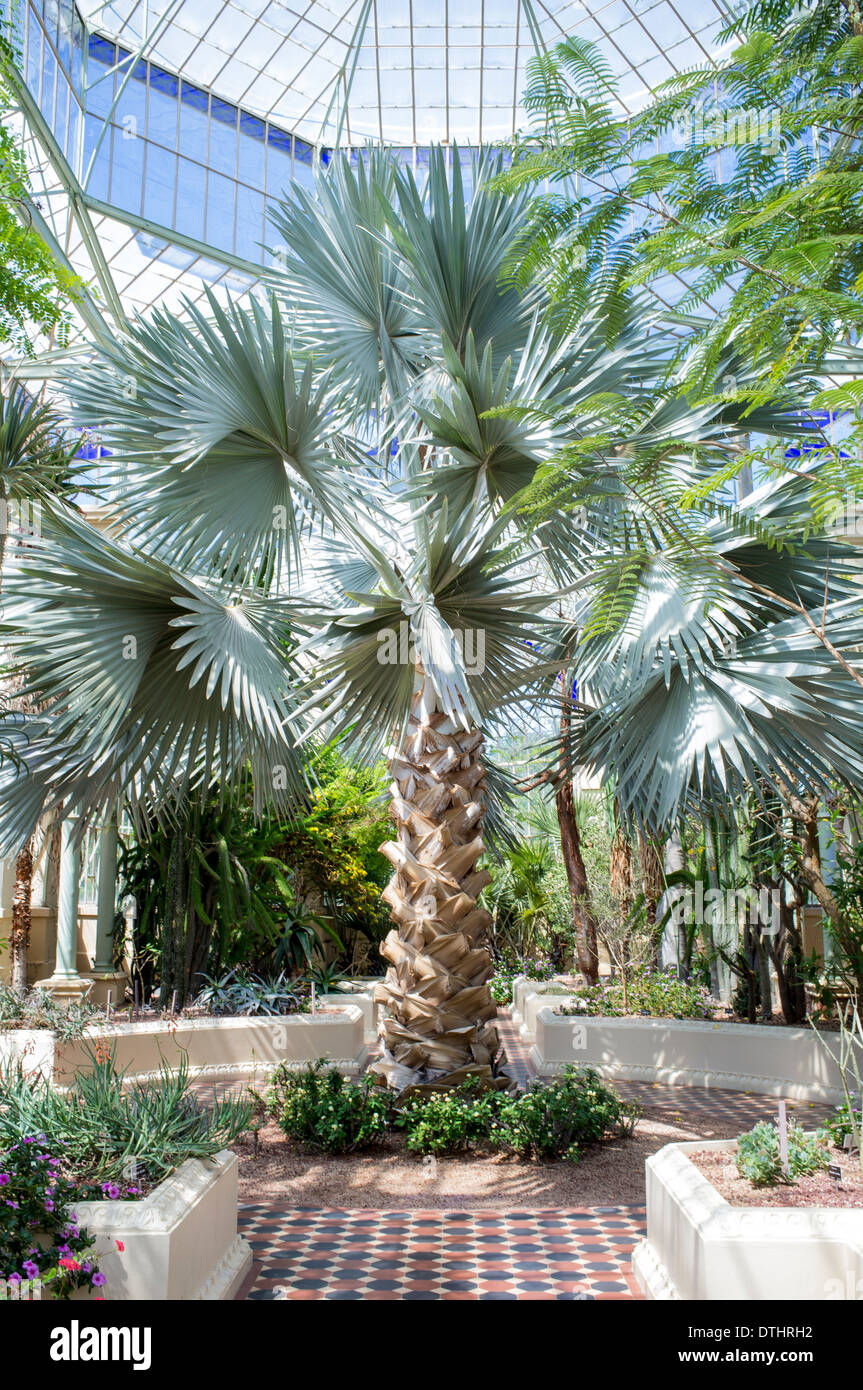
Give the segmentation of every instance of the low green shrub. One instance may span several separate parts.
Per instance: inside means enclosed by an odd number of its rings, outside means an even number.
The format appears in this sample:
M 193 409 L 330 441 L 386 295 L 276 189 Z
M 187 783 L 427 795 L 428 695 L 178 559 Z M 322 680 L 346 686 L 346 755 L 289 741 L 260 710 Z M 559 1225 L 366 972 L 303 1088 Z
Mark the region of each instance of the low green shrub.
M 94 1198 L 139 1195 L 143 1187 L 159 1183 L 189 1158 L 211 1159 L 248 1128 L 252 1110 L 248 1102 L 228 1097 L 205 1107 L 190 1090 L 188 1063 L 184 1057 L 174 1070 L 163 1063 L 157 1076 L 123 1085 L 123 1075 L 115 1069 L 113 1052 L 102 1045 L 90 1051 L 92 1070 L 77 1072 L 68 1091 L 58 1092 L 40 1077 L 15 1068 L 0 1077 L 0 1150 L 7 1150 L 23 1135 L 44 1133 L 61 1159 L 63 1173 L 76 1187 L 79 1197 Z
M 335 1154 L 344 1153 L 380 1143 L 386 1135 L 391 1109 L 389 1097 L 367 1076 L 356 1082 L 348 1080 L 336 1069 L 319 1060 L 300 1071 L 292 1071 L 283 1064 L 273 1073 L 265 1098 L 266 1107 L 286 1136 L 309 1148 Z
M 740 1176 L 759 1187 L 793 1183 L 796 1178 L 813 1173 L 826 1167 L 829 1162 L 829 1137 L 827 1131 L 822 1129 L 812 1134 L 805 1133 L 792 1119 L 788 1124 L 788 1172 L 783 1172 L 779 1141 L 779 1131 L 776 1122 L 762 1121 L 738 1139 L 736 1165 Z
M 852 1111 L 846 1103 L 836 1107 L 836 1113 L 825 1121 L 825 1128 L 829 1133 L 836 1147 L 841 1149 L 845 1147 L 846 1138 L 854 1136 L 854 1126 L 851 1119 Z M 858 1135 L 863 1128 L 863 1110 L 853 1109 Z
M 642 969 L 631 972 L 625 986 L 621 979 L 601 983 L 579 992 L 573 1003 L 558 1010 L 562 1015 L 619 1016 L 643 1014 L 655 1017 L 708 1019 L 712 1017 L 717 1003 L 702 984 L 680 980 L 673 971 L 661 971 Z
M 621 1099 L 600 1077 L 593 1068 L 565 1067 L 560 1077 L 548 1083 L 535 1082 L 521 1095 L 502 1099 L 493 1130 L 493 1137 L 497 1144 L 522 1156 L 548 1161 L 563 1159 L 577 1162 L 584 1147 L 597 1143 L 607 1136 L 628 1136 L 632 1134 L 639 1112 L 637 1108 Z
M 399 1109 L 395 1121 L 396 1127 L 404 1130 L 406 1148 L 412 1152 L 438 1156 L 463 1152 L 475 1145 L 489 1141 L 500 1104 L 499 1093 L 487 1090 L 483 1091 L 476 1080 L 466 1080 L 459 1088 L 410 1100 Z
M 8 1286 L 39 1281 L 41 1297 L 67 1298 L 74 1289 L 87 1286 L 98 1288 L 106 1282 L 92 1254 L 93 1239 L 87 1231 L 80 1229 L 71 1204 L 81 1194 L 61 1172 L 64 1161 L 44 1134 L 23 1133 L 21 1138 L 7 1147 L 0 1145 L 0 1279 Z

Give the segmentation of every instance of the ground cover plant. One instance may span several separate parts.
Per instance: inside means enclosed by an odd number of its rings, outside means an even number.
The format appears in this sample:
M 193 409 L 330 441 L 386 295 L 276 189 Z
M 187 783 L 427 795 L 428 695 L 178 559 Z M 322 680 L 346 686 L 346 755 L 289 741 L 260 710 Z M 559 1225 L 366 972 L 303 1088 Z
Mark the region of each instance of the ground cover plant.
M 138 1197 L 170 1175 L 188 1158 L 210 1159 L 244 1133 L 252 1115 L 249 1101 L 225 1097 L 205 1106 L 191 1090 L 188 1063 L 183 1057 L 173 1069 L 163 1062 L 157 1076 L 125 1083 L 115 1066 L 112 1051 L 105 1043 L 90 1049 L 90 1068 L 77 1070 L 67 1091 L 58 1091 L 37 1074 L 25 1074 L 17 1067 L 0 1074 L 0 1150 L 7 1150 L 24 1135 L 46 1135 L 61 1172 L 82 1199 Z
M 673 970 L 658 971 L 642 968 L 631 973 L 626 981 L 615 979 L 578 991 L 573 1000 L 561 1005 L 558 1011 L 562 1016 L 621 1016 L 642 1014 L 654 1017 L 707 1019 L 713 1017 L 718 1003 L 704 985 L 681 980 Z
M 809 1135 L 793 1120 L 789 1120 L 787 1128 L 787 1168 L 783 1163 L 777 1122 L 760 1122 L 738 1139 L 736 1162 L 738 1173 L 757 1187 L 793 1183 L 797 1177 L 808 1175 L 826 1167 L 830 1161 L 829 1150 L 829 1135 L 823 1128 Z

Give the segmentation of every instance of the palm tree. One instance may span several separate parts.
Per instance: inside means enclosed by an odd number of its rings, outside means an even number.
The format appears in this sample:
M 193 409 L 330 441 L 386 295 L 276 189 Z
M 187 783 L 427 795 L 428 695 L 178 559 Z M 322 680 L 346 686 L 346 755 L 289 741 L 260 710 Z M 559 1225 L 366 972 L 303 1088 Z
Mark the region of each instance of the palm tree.
M 785 590 L 803 593 L 833 649 L 758 598 L 746 576 L 763 568 L 763 555 L 738 517 L 707 523 L 698 544 L 664 563 L 658 523 L 626 613 L 608 599 L 626 525 L 642 550 L 650 527 L 612 469 L 597 482 L 580 459 L 569 472 L 585 516 L 562 510 L 536 522 L 518 504 L 610 391 L 655 397 L 676 343 L 655 312 L 642 309 L 611 349 L 589 319 L 556 336 L 543 327 L 543 288 L 519 295 L 500 276 L 526 218 L 526 202 L 488 193 L 497 162 L 483 157 L 466 204 L 457 158 L 448 178 L 445 150 L 432 150 L 426 189 L 385 154 L 333 162 L 312 198 L 298 188 L 275 219 L 284 243 L 269 302 L 141 320 L 68 381 L 78 423 L 102 426 L 115 473 L 113 536 L 102 535 L 57 506 L 40 544 L 17 555 L 2 632 L 42 711 L 5 727 L 26 774 L 8 758 L 0 770 L 0 844 L 21 844 L 47 806 L 88 819 L 122 795 L 136 814 L 250 774 L 259 804 L 286 809 L 302 792 L 304 744 L 321 736 L 349 738 L 361 755 L 386 749 L 392 771 L 389 909 L 382 1072 L 392 1085 L 450 1084 L 471 1073 L 492 1081 L 498 1048 L 489 989 L 488 914 L 478 906 L 489 822 L 506 821 L 506 780 L 484 754 L 486 735 L 557 722 L 562 669 L 579 679 L 568 732 L 551 738 L 551 780 L 582 755 L 615 774 L 622 813 L 665 824 L 692 795 L 713 795 L 722 769 L 800 781 L 861 774 L 861 737 L 851 712 L 857 688 L 839 658 L 863 637 L 850 579 L 837 571 L 825 610 L 813 587 L 822 552 L 781 550 Z M 689 408 L 664 400 L 638 427 L 651 446 L 685 427 L 686 450 L 717 466 L 742 407 Z M 708 686 L 723 719 L 698 735 L 691 727 Z M 799 514 L 800 497 L 776 491 L 774 507 L 787 530 Z M 722 639 L 731 630 L 752 655 L 732 671 Z M 784 401 L 757 426 L 780 434 L 792 424 Z M 732 713 L 738 687 L 745 698 L 742 723 Z
M 51 409 L 29 396 L 21 386 L 13 386 L 6 394 L 0 393 L 0 586 L 6 549 L 10 532 L 23 540 L 39 531 L 41 508 L 48 498 L 64 492 L 68 476 L 68 456 L 60 442 L 59 423 Z M 31 924 L 31 905 L 34 862 L 34 843 L 31 835 L 16 854 L 10 937 L 11 985 L 18 992 L 26 992 Z M 7 690 L 6 697 L 13 698 L 13 690 Z

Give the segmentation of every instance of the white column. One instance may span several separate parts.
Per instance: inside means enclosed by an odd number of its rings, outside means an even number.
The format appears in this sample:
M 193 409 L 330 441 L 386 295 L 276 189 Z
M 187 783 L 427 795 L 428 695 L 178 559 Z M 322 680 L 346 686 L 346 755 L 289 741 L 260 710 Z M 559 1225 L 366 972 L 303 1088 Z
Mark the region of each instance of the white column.
M 116 898 L 118 830 L 116 813 L 111 815 L 99 834 L 99 848 L 97 918 L 94 970 L 99 973 L 113 972 L 113 938 Z
M 57 936 L 54 974 L 51 981 L 75 983 L 80 980 L 77 969 L 78 910 L 81 863 L 80 845 L 73 842 L 77 824 L 73 818 L 67 817 L 61 824 L 61 852 L 57 914 Z

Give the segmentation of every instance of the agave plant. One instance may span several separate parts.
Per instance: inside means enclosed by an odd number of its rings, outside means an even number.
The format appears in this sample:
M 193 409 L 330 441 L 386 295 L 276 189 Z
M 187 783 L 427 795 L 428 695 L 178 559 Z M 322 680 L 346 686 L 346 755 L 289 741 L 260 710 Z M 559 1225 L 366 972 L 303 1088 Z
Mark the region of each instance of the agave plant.
M 394 871 L 384 895 L 394 921 L 386 941 L 382 1072 L 392 1084 L 457 1084 L 469 1074 L 493 1081 L 498 1054 L 485 909 L 479 907 L 488 819 L 506 822 L 505 780 L 484 755 L 485 736 L 542 722 L 578 680 L 579 701 L 564 698 L 570 731 L 553 742 L 551 775 L 564 779 L 572 757 L 588 757 L 617 778 L 621 812 L 658 826 L 691 797 L 725 795 L 734 776 L 789 782 L 863 776 L 855 680 L 841 662 L 863 635 L 851 566 L 835 558 L 825 607 L 819 548 L 779 544 L 797 523 L 804 493 L 770 492 L 772 537 L 735 514 L 705 519 L 697 541 L 663 555 L 669 533 L 645 511 L 621 468 L 626 438 L 602 470 L 576 458 L 567 481 L 584 514 L 567 507 L 537 519 L 520 502 L 613 393 L 646 403 L 630 432 L 638 449 L 719 469 L 743 408 L 719 401 L 694 413 L 662 385 L 676 346 L 670 327 L 643 305 L 611 349 L 590 319 L 554 335 L 543 323 L 543 287 L 520 294 L 500 277 L 527 216 L 526 202 L 488 192 L 496 161 L 482 158 L 466 201 L 458 162 L 433 149 L 425 187 L 383 153 L 325 170 L 314 198 L 297 189 L 275 219 L 285 247 L 268 302 L 138 322 L 67 382 L 79 423 L 100 424 L 117 476 L 110 539 L 58 507 L 40 545 L 17 558 L 2 634 L 44 713 L 9 730 L 28 775 L 0 767 L 0 840 L 14 846 L 50 805 L 86 818 L 122 795 L 135 810 L 251 774 L 260 804 L 280 809 L 302 794 L 303 746 L 319 736 L 346 738 L 363 754 L 388 752 L 395 837 L 382 848 Z M 787 399 L 759 411 L 758 429 L 782 435 L 796 426 Z M 823 640 L 781 604 L 799 592 Z M 777 558 L 771 600 L 756 587 Z M 626 603 L 613 601 L 615 572 Z

